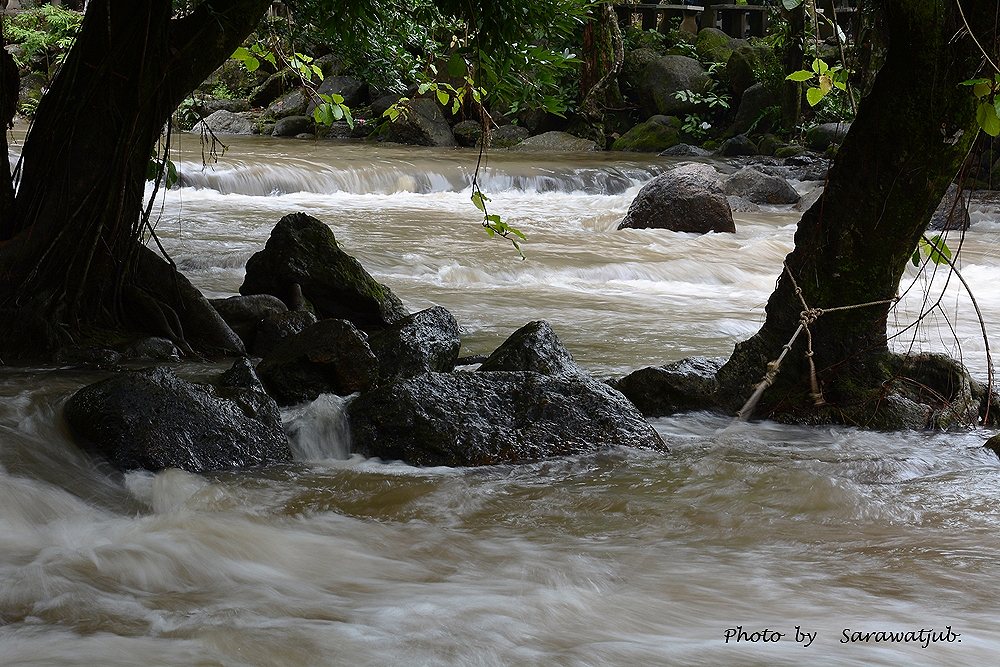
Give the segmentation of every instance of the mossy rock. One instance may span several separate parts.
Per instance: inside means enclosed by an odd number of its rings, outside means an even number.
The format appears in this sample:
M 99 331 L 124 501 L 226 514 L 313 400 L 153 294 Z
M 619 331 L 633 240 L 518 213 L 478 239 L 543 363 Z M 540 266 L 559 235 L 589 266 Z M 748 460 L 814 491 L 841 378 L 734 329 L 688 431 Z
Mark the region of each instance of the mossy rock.
M 786 144 L 776 149 L 774 153 L 774 157 L 782 158 L 795 157 L 806 153 L 806 148 L 797 144 Z
M 273 294 L 292 309 L 300 309 L 303 305 L 297 302 L 304 298 L 313 306 L 318 317 L 345 319 L 361 328 L 382 327 L 402 319 L 408 314 L 400 301 L 388 287 L 375 281 L 359 262 L 340 248 L 331 229 L 319 220 L 303 213 L 296 213 L 283 217 L 273 230 L 263 250 L 254 254 L 247 263 L 246 279 L 240 289 L 241 294 Z
M 733 38 L 718 28 L 707 27 L 698 32 L 695 44 L 699 57 L 704 62 L 711 62 L 726 63 L 732 54 L 735 47 Z
M 762 84 L 775 95 L 779 95 L 783 74 L 781 64 L 773 51 L 767 47 L 747 46 L 741 46 L 733 51 L 726 64 L 723 77 L 728 83 L 733 94 L 737 99 L 741 97 L 747 89 L 758 83 Z
M 646 121 L 635 126 L 614 142 L 610 149 L 617 151 L 642 152 L 660 152 L 680 143 L 679 130 L 681 122 L 678 118 L 672 116 L 656 115 Z
M 761 155 L 774 156 L 779 149 L 785 146 L 785 143 L 778 137 L 773 134 L 764 134 L 757 143 L 758 149 Z

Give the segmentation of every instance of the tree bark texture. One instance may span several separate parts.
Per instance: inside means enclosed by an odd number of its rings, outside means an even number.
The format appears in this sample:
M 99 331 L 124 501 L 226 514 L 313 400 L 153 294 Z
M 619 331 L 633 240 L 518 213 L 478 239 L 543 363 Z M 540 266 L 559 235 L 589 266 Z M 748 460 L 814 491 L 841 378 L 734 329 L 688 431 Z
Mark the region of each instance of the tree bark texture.
M 0 217 L 0 303 L 5 309 L 40 317 L 71 338 L 83 328 L 124 325 L 162 335 L 183 336 L 176 324 L 183 326 L 191 300 L 187 288 L 141 284 L 140 276 L 150 273 L 138 265 L 158 261 L 141 252 L 143 235 L 141 214 L 147 167 L 155 144 L 179 102 L 231 54 L 254 27 L 270 3 L 266 0 L 206 0 L 185 17 L 173 19 L 171 0 L 91 0 L 75 44 L 41 103 L 23 147 L 21 180 L 12 209 Z M 202 348 L 227 349 L 227 334 L 210 334 Z M 152 302 L 168 320 L 177 320 L 171 332 L 163 330 L 161 318 L 148 316 Z M 7 350 L 9 356 L 20 356 L 20 350 Z M 148 307 L 136 307 L 136 299 Z
M 736 346 L 733 356 L 719 372 L 720 396 L 734 411 L 742 405 L 799 326 L 803 307 L 788 274 L 793 275 L 809 308 L 831 308 L 874 302 L 882 303 L 852 310 L 824 313 L 810 327 L 817 376 L 829 410 L 850 409 L 871 397 L 892 374 L 886 331 L 887 317 L 904 268 L 940 199 L 960 167 L 978 130 L 973 97 L 960 83 L 976 75 L 984 56 L 967 32 L 953 1 L 893 1 L 884 3 L 889 45 L 886 59 L 833 164 L 825 193 L 802 217 L 794 237 L 795 245 L 767 303 L 765 323 L 756 335 Z M 765 417 L 777 414 L 807 415 L 818 411 L 810 394 L 810 369 L 805 353 L 808 338 L 803 333 L 785 359 L 773 385 L 758 404 L 754 415 Z M 996 56 L 995 2 L 964 0 L 965 13 L 981 43 Z

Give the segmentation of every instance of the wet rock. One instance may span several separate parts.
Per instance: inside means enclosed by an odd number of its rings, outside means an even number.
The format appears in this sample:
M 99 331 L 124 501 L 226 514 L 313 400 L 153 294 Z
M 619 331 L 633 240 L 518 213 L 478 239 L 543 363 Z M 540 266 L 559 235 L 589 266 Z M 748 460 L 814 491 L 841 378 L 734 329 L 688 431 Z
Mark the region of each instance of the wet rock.
M 760 154 L 757 148 L 754 144 L 747 136 L 741 134 L 733 137 L 723 142 L 719 149 L 719 155 L 727 157 L 754 156 Z
M 530 371 L 548 375 L 572 374 L 581 372 L 569 351 L 563 346 L 549 323 L 545 321 L 533 321 L 520 328 L 483 361 L 479 371 Z
M 968 196 L 963 197 L 961 192 L 956 184 L 951 184 L 934 213 L 928 225 L 928 229 L 934 231 L 957 230 L 967 231 L 971 223 L 967 200 Z
M 801 197 L 799 201 L 796 204 L 795 208 L 800 211 L 806 211 L 821 199 L 824 191 L 824 187 L 818 187 L 811 190 Z
M 840 145 L 843 141 L 852 124 L 848 122 L 840 122 L 838 123 L 824 123 L 809 129 L 806 133 L 806 142 L 809 148 L 818 151 L 824 151 L 832 145 Z
M 198 133 L 205 131 L 210 131 L 217 134 L 249 135 L 254 133 L 257 125 L 249 113 L 235 113 L 224 110 L 219 110 L 194 125 L 191 132 Z
M 317 89 L 317 93 L 325 95 L 337 94 L 344 98 L 343 104 L 347 105 L 351 110 L 366 104 L 370 101 L 368 83 L 351 76 L 327 76 Z M 307 115 L 311 115 L 316 106 L 316 101 L 311 99 L 306 110 Z
M 324 393 L 335 393 L 342 396 L 370 389 L 377 380 L 378 362 L 367 342 L 367 337 L 346 320 L 329 319 L 320 321 L 299 333 L 282 340 L 257 366 L 257 373 L 269 393 L 282 405 L 291 405 L 314 399 Z
M 277 120 L 290 116 L 300 116 L 305 115 L 309 102 L 309 97 L 301 87 L 299 87 L 281 95 L 268 106 L 264 112 L 263 116 Z
M 738 134 L 748 133 L 752 130 L 758 133 L 771 130 L 775 119 L 780 118 L 780 112 L 777 108 L 775 95 L 762 84 L 755 84 L 746 90 L 740 99 L 732 131 Z M 758 153 L 758 148 L 751 152 L 742 154 L 753 155 Z M 768 115 L 772 108 L 776 111 Z
M 780 71 L 780 65 L 774 51 L 766 47 L 740 46 L 734 50 L 726 63 L 723 77 L 728 83 L 735 99 L 740 100 L 751 87 L 762 82 L 759 78 L 760 73 L 771 71 Z
M 254 294 L 243 296 L 236 296 L 223 299 L 211 299 L 210 303 L 225 321 L 241 339 L 247 349 L 251 349 L 254 344 L 260 322 L 269 314 L 287 312 L 288 308 L 279 298 L 269 294 Z
M 639 106 L 641 112 L 647 117 L 660 114 L 669 116 L 695 112 L 697 104 L 678 99 L 675 93 L 686 90 L 700 93 L 705 91 L 710 83 L 710 78 L 697 60 L 684 56 L 675 55 L 663 56 L 650 49 L 637 49 L 626 54 L 621 75 L 623 90 L 629 98 Z
M 760 212 L 761 210 L 759 205 L 743 197 L 729 195 L 731 196 L 727 196 L 727 200 L 733 213 L 745 213 Z
M 155 361 L 179 361 L 181 353 L 175 344 L 168 339 L 160 337 L 147 337 L 136 341 L 127 346 L 123 352 L 124 357 L 130 360 Z
M 191 472 L 253 467 L 291 460 L 291 454 L 276 404 L 251 377 L 244 376 L 241 386 L 217 387 L 184 381 L 167 368 L 155 368 L 121 373 L 80 390 L 65 404 L 64 415 L 75 440 L 86 450 L 105 458 L 119 470 L 179 468 Z
M 685 157 L 707 157 L 711 155 L 711 152 L 699 147 L 686 144 L 679 144 L 661 152 L 660 156 Z
M 991 451 L 1000 458 L 1000 435 L 996 435 L 987 440 L 982 447 Z
M 453 134 L 443 114 L 440 106 L 434 99 L 418 98 L 405 103 L 404 111 L 396 120 L 389 123 L 385 136 L 386 140 L 404 144 L 443 147 L 453 147 L 457 145 Z
M 639 191 L 618 229 L 635 228 L 650 228 L 699 233 L 716 232 L 735 232 L 735 226 L 727 199 L 720 187 L 718 171 L 706 164 L 691 163 L 679 166 L 653 179 Z
M 723 190 L 727 195 L 741 197 L 757 204 L 793 204 L 799 201 L 800 197 L 796 191 L 785 179 L 767 174 L 751 167 L 745 167 L 726 178 L 722 185 Z
M 602 383 L 582 376 L 548 376 L 536 372 L 430 373 L 388 384 L 358 397 L 346 408 L 354 452 L 422 466 L 471 466 L 529 462 L 545 458 L 593 451 L 608 447 L 625 446 L 667 451 L 661 439 L 624 396 Z
M 520 152 L 588 152 L 597 150 L 597 143 L 591 140 L 580 138 L 565 132 L 551 131 L 542 134 L 530 137 L 513 146 L 510 150 Z
M 369 346 L 379 361 L 381 378 L 411 377 L 428 372 L 451 372 L 455 367 L 461 343 L 458 324 L 453 315 L 443 307 L 435 306 L 406 317 L 388 328 L 373 335 L 369 340 Z
M 717 386 L 715 375 L 725 362 L 724 358 L 693 357 L 662 366 L 639 369 L 620 379 L 611 381 L 610 385 L 628 398 L 645 417 L 659 417 L 685 411 L 718 409 L 715 397 Z
M 272 231 L 264 249 L 253 255 L 247 263 L 246 277 L 240 289 L 240 294 L 271 294 L 293 307 L 297 285 L 301 290 L 301 295 L 311 304 L 319 318 L 347 319 L 362 328 L 383 326 L 399 320 L 407 315 L 402 304 L 389 288 L 375 281 L 359 263 L 339 247 L 332 230 L 320 221 L 303 213 L 296 213 L 283 217 Z
M 614 142 L 611 149 L 617 151 L 644 152 L 660 152 L 679 144 L 679 133 L 680 121 L 675 117 L 657 115 L 637 125 L 628 131 Z
M 270 313 L 264 316 L 257 325 L 256 334 L 252 347 L 254 354 L 262 357 L 268 354 L 283 340 L 301 332 L 318 321 L 313 313 L 306 311 L 287 311 Z
M 289 68 L 287 68 L 270 76 L 252 91 L 248 100 L 251 106 L 257 108 L 266 107 L 285 92 L 300 84 L 299 76 Z
M 315 125 L 312 117 L 304 115 L 292 115 L 278 119 L 275 124 L 272 130 L 272 135 L 276 137 L 296 137 L 303 134 L 308 138 L 314 138 L 313 131 Z
M 478 144 L 482 136 L 482 126 L 480 122 L 472 120 L 466 120 L 458 123 L 452 128 L 453 134 L 458 144 L 463 147 L 474 147 Z
M 713 27 L 705 27 L 698 32 L 695 45 L 700 60 L 707 62 L 726 63 L 742 40 L 733 38 L 723 31 Z
M 205 98 L 196 101 L 195 109 L 203 116 L 206 117 L 217 111 L 222 110 L 228 111 L 234 113 L 246 112 L 250 111 L 250 105 L 248 101 L 244 99 L 224 99 Z
M 491 146 L 495 148 L 509 148 L 518 144 L 530 136 L 529 130 L 522 126 L 510 124 L 502 126 L 491 132 L 490 139 Z

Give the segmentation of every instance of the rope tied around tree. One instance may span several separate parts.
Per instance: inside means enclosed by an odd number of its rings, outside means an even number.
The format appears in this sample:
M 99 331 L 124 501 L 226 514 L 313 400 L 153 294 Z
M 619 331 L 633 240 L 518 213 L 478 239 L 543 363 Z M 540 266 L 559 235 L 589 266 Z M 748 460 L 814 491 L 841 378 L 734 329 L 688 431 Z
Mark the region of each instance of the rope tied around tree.
M 774 384 L 783 361 L 792 348 L 799 335 L 804 331 L 807 339 L 805 355 L 809 366 L 810 384 L 810 396 L 817 408 L 826 405 L 819 382 L 814 360 L 813 337 L 810 326 L 818 321 L 821 316 L 827 313 L 845 311 L 879 305 L 894 304 L 899 300 L 899 296 L 889 299 L 829 308 L 812 308 L 808 304 L 801 289 L 786 262 L 783 267 L 791 282 L 794 291 L 804 309 L 800 312 L 799 324 L 777 358 L 767 364 L 767 370 L 761 381 L 757 384 L 753 393 L 736 416 L 739 421 L 747 421 L 758 403 L 764 392 Z

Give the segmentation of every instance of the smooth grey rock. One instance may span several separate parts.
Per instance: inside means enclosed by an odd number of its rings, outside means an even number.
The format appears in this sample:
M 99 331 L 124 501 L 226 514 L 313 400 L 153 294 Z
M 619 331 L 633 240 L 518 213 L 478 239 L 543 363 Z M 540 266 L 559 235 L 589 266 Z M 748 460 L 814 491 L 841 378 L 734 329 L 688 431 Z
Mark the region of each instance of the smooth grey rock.
M 551 131 L 542 134 L 530 137 L 511 147 L 510 151 L 521 152 L 589 152 L 598 149 L 595 141 L 580 138 L 564 132 L 556 131 Z
M 192 128 L 191 133 L 200 133 L 204 131 L 210 131 L 216 134 L 251 135 L 256 131 L 256 124 L 249 113 L 235 113 L 225 110 L 219 110 L 195 124 Z
M 457 145 L 453 134 L 436 100 L 425 98 L 410 99 L 404 106 L 404 110 L 397 119 L 388 124 L 385 137 L 389 141 L 406 144 L 442 147 L 453 147 Z
M 315 126 L 313 118 L 305 115 L 292 115 L 278 119 L 275 124 L 272 131 L 272 135 L 276 137 L 297 137 L 304 134 L 306 138 L 314 138 L 313 130 Z
M 305 115 L 309 102 L 309 96 L 299 87 L 281 95 L 268 106 L 263 115 L 276 120 L 290 116 L 300 116 Z
M 719 173 L 709 165 L 697 163 L 689 163 L 677 167 L 653 179 L 639 191 L 618 229 L 633 228 L 650 228 L 699 233 L 716 232 L 736 232 L 729 204 L 719 185 Z
M 753 203 L 777 205 L 784 204 L 793 204 L 799 201 L 800 197 L 796 191 L 785 179 L 764 173 L 752 167 L 744 167 L 724 180 L 721 188 L 727 195 L 745 198 Z
M 840 145 L 843 141 L 851 126 L 851 122 L 840 122 L 838 123 L 824 123 L 809 129 L 806 133 L 806 142 L 811 149 L 818 151 L 823 151 L 832 145 Z

